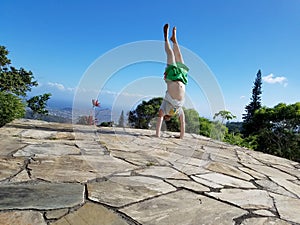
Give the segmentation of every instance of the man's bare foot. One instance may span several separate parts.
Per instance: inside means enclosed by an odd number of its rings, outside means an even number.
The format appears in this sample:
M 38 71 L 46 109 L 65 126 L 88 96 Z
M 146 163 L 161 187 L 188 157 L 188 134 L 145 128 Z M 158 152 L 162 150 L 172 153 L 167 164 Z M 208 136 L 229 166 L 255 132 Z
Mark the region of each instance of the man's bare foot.
M 172 34 L 171 38 L 170 39 L 173 43 L 177 43 L 176 34 L 176 27 L 173 27 Z
M 165 41 L 168 41 L 169 28 L 169 24 L 165 24 L 163 29 L 164 33 L 164 37 Z

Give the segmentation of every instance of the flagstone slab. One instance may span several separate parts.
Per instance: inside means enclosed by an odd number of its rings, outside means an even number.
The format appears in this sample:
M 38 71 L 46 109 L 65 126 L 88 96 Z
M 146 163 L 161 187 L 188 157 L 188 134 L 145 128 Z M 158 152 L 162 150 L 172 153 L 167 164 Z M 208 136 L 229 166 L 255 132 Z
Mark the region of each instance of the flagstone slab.
M 211 162 L 211 163 L 207 165 L 206 169 L 219 173 L 225 174 L 231 176 L 241 179 L 246 180 L 248 181 L 253 179 L 253 177 L 241 171 L 237 168 L 227 164 L 218 162 Z
M 285 180 L 282 182 L 280 182 L 276 183 L 270 180 L 264 179 L 262 180 L 255 180 L 255 184 L 256 183 L 262 187 L 263 187 L 263 189 L 267 190 L 274 193 L 285 195 L 285 196 L 296 197 L 296 195 L 291 192 L 287 191 L 286 185 L 283 186 L 285 187 L 277 185 L 279 184 L 283 185 L 284 182 L 289 182 Z
M 244 188 L 256 188 L 253 184 L 247 181 L 240 179 L 228 176 L 223 174 L 217 173 L 208 173 L 206 174 L 197 175 L 195 176 L 218 184 L 219 184 L 223 186 L 237 187 Z
M 145 168 L 136 170 L 134 172 L 139 175 L 149 176 L 154 177 L 158 177 L 166 179 L 166 178 L 181 179 L 189 180 L 189 177 L 182 173 L 170 167 L 162 166 L 150 166 Z
M 75 134 L 72 132 L 56 132 L 58 133 L 54 133 L 49 139 L 54 140 L 75 140 Z
M 287 159 L 280 157 L 275 156 L 270 154 L 266 154 L 258 151 L 249 151 L 249 155 L 250 155 L 254 158 L 258 160 L 264 164 L 269 165 L 281 165 L 293 167 L 293 161 L 291 161 Z
M 206 169 L 205 170 L 205 165 L 209 164 L 209 161 L 203 161 L 203 166 L 189 165 L 191 164 L 181 163 L 175 162 L 172 167 L 178 170 L 185 174 L 190 176 L 191 175 L 202 174 L 212 172 Z
M 254 210 L 253 213 L 257 215 L 265 216 L 272 217 L 272 216 L 275 217 L 275 214 L 268 210 Z
M 157 159 L 162 161 L 165 162 L 166 165 L 172 165 L 181 159 L 185 158 L 187 162 L 187 159 L 183 156 L 173 152 L 169 152 L 165 150 L 159 149 L 153 149 L 151 153 L 152 156 L 157 158 Z
M 75 205 L 82 204 L 84 200 L 84 185 L 78 184 L 67 183 L 63 184 L 55 183 L 39 183 L 35 184 L 20 184 L 0 185 L 0 210 L 15 209 L 36 209 L 40 210 L 49 209 L 53 209 L 69 207 L 74 207 Z
M 57 221 L 53 223 L 50 224 L 53 225 L 99 225 L 128 225 L 128 223 L 121 217 L 115 213 L 111 210 L 108 209 L 103 206 L 91 203 L 86 203 L 86 204 L 76 211 L 65 216 Z
M 266 218 L 267 217 L 264 217 L 260 218 L 249 218 L 244 220 L 241 224 L 242 225 L 291 225 L 291 223 L 285 221 L 280 219 L 270 217 Z
M 266 165 L 257 165 L 253 164 L 243 163 L 244 165 L 245 166 L 265 175 L 268 177 L 279 177 L 281 178 L 294 180 L 297 178 L 291 175 L 280 170 Z
M 176 160 L 175 164 L 178 163 L 182 164 L 183 165 L 190 165 L 195 166 L 201 168 L 201 167 L 207 169 L 208 165 L 212 162 L 209 160 L 200 159 L 196 158 L 192 158 L 191 156 L 184 156 L 186 157 L 182 157 L 177 160 Z
M 233 206 L 225 204 L 204 196 L 190 192 L 190 191 L 182 190 L 160 196 L 149 200 L 134 204 L 124 208 L 120 209 L 120 211 L 126 214 L 143 225 L 168 225 L 172 224 L 189 225 L 197 225 L 202 224 L 213 225 L 217 224 L 230 225 L 234 224 L 234 219 L 247 213 L 248 212 Z
M 59 209 L 48 211 L 45 213 L 45 217 L 48 219 L 58 219 L 66 215 L 67 213 L 68 215 L 69 209 L 67 208 L 63 209 Z
M 13 137 L 8 135 L 4 135 L 0 134 L 0 156 L 9 156 L 16 152 L 18 150 L 26 146 L 26 144 L 22 143 L 20 138 L 18 137 Z
M 105 180 L 101 182 L 88 183 L 87 187 L 88 191 L 88 198 L 94 201 L 100 202 L 110 206 L 119 207 L 136 202 L 152 197 L 170 192 L 176 190 L 174 187 L 159 179 L 152 178 L 148 177 L 138 176 L 132 176 L 128 177 L 113 177 L 108 180 Z
M 211 190 L 207 187 L 196 182 L 189 180 L 184 180 L 170 179 L 165 180 L 169 183 L 170 183 L 178 188 L 183 188 L 195 191 L 196 192 L 206 192 Z
M 1 157 L 0 160 L 0 181 L 3 180 L 7 179 L 17 174 L 21 170 L 25 163 L 24 162 L 25 159 L 23 158 L 18 157 L 18 158 L 5 157 Z
M 80 149 L 81 154 L 84 155 L 92 155 L 96 156 L 109 155 L 110 153 L 106 148 L 101 145 L 100 141 L 92 141 L 76 140 L 75 144 L 78 149 Z
M 57 134 L 57 131 L 50 131 L 42 130 L 44 131 L 31 129 L 29 130 L 24 130 L 24 131 L 20 133 L 20 138 L 37 139 L 51 139 L 51 137 Z
M 43 217 L 43 214 L 39 212 L 31 210 L 27 210 L 29 211 L 14 211 L 0 212 L 0 224 L 3 225 L 47 225 Z
M 195 176 L 191 176 L 191 177 L 194 181 L 198 183 L 206 186 L 211 188 L 218 189 L 223 188 L 224 186 L 215 182 L 216 181 L 213 181 L 201 178 L 202 177 Z
M 274 165 L 272 166 L 279 169 L 279 170 L 287 172 L 289 174 L 298 178 L 299 181 L 300 179 L 300 169 L 298 169 L 294 166 L 296 165 L 293 165 L 293 168 L 287 166 L 279 165 Z
M 16 152 L 13 156 L 17 157 L 20 156 L 28 157 L 33 156 L 39 157 L 40 156 L 45 156 L 58 155 L 56 156 L 65 155 L 73 155 L 80 154 L 80 150 L 74 145 L 73 146 L 60 143 L 41 143 L 43 144 L 29 145 L 20 150 Z
M 288 191 L 292 193 L 298 197 L 299 199 L 300 197 L 300 186 L 295 183 L 293 183 L 293 180 L 290 181 L 283 178 L 276 177 L 272 177 L 271 180 L 278 184 L 280 184 L 282 186 Z M 289 196 L 288 194 L 285 195 Z
M 250 169 L 246 167 L 240 167 L 242 166 L 238 167 L 239 169 L 240 170 L 250 175 L 254 178 L 257 179 L 267 179 L 267 176 L 252 169 Z
M 13 177 L 9 179 L 10 184 L 11 183 L 26 182 L 31 180 L 31 178 L 30 178 L 28 173 L 26 169 L 23 169 L 22 171 L 17 174 Z
M 143 152 L 131 152 L 117 151 L 113 150 L 111 153 L 112 156 L 121 159 L 126 160 L 126 161 L 138 166 L 161 165 L 167 165 L 167 163 L 163 160 L 157 159 L 159 158 L 154 157 L 150 154 Z
M 210 196 L 214 197 L 223 201 L 230 202 L 230 203 L 238 206 L 245 209 L 273 209 L 274 207 L 273 201 L 268 192 L 263 190 L 254 190 L 232 189 L 222 189 L 221 192 L 208 192 L 207 194 Z
M 237 150 L 236 152 L 240 162 L 242 163 L 246 163 L 253 164 L 263 165 L 263 163 L 262 163 L 255 158 L 251 155 L 250 156 L 250 152 L 253 150 Z
M 278 212 L 281 219 L 282 219 L 296 223 L 300 223 L 300 199 L 298 198 L 293 198 L 272 193 L 270 194 L 274 199 L 276 208 Z
M 54 182 L 86 182 L 93 179 L 110 175 L 114 173 L 127 171 L 135 169 L 136 167 L 130 164 L 118 159 L 112 157 L 107 155 L 100 157 L 85 155 L 87 156 L 61 156 L 53 157 L 55 156 L 39 158 L 32 160 L 28 167 L 31 171 L 31 179 L 41 179 Z

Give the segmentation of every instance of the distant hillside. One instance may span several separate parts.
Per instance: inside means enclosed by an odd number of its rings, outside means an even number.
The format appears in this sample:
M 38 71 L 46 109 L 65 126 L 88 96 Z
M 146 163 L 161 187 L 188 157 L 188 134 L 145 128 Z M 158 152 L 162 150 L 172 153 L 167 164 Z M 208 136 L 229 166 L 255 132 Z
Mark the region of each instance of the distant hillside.
M 90 109 L 90 110 L 85 109 L 75 110 L 73 111 L 72 107 L 58 108 L 53 108 L 49 107 L 48 109 L 47 107 L 48 113 L 48 115 L 32 115 L 32 111 L 28 110 L 26 112 L 25 118 L 30 119 L 36 119 L 45 121 L 49 122 L 68 123 L 72 123 L 72 119 L 76 124 L 77 119 L 82 116 L 90 116 L 92 115 L 98 121 L 97 124 L 99 124 L 103 122 L 108 122 L 112 121 L 112 111 L 108 108 L 102 108 L 94 110 Z

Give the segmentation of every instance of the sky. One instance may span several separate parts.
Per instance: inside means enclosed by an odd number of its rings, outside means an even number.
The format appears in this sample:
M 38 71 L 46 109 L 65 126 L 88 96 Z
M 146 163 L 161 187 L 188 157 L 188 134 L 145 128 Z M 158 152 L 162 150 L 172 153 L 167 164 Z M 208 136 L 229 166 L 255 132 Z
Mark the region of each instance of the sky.
M 272 107 L 281 102 L 292 104 L 300 101 L 300 81 L 299 77 L 300 65 L 300 0 L 204 0 L 166 1 L 114 0 L 107 1 L 91 0 L 26 0 L 0 0 L 1 13 L 0 18 L 0 44 L 7 48 L 13 66 L 31 71 L 40 85 L 32 90 L 32 94 L 53 93 L 49 103 L 62 102 L 67 106 L 80 102 L 85 102 L 88 108 L 91 104 L 91 98 L 99 99 L 102 107 L 110 107 L 125 111 L 133 109 L 139 103 L 152 97 L 164 97 L 166 86 L 162 78 L 165 67 L 162 28 L 165 23 L 169 23 L 171 27 L 176 26 L 178 39 L 186 65 L 190 67 L 189 82 L 186 88 L 186 107 L 196 109 L 201 116 L 210 118 L 219 110 L 227 110 L 238 116 L 236 120 L 240 121 L 246 105 L 250 102 L 253 85 L 258 70 L 262 71 L 262 106 Z

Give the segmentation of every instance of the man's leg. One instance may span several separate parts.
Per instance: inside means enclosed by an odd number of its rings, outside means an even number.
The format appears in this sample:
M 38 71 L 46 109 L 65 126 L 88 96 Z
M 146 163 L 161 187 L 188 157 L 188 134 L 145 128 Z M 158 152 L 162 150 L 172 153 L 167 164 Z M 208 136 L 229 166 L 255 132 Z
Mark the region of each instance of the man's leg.
M 177 62 L 184 63 L 182 55 L 177 42 L 176 31 L 176 27 L 173 27 L 172 34 L 171 38 L 170 39 L 173 43 L 173 50 L 175 57 L 175 61 Z
M 169 29 L 169 24 L 165 24 L 164 27 L 164 33 L 165 47 L 165 51 L 167 55 L 167 64 L 169 65 L 174 64 L 176 63 L 174 53 L 170 45 L 168 37 Z

